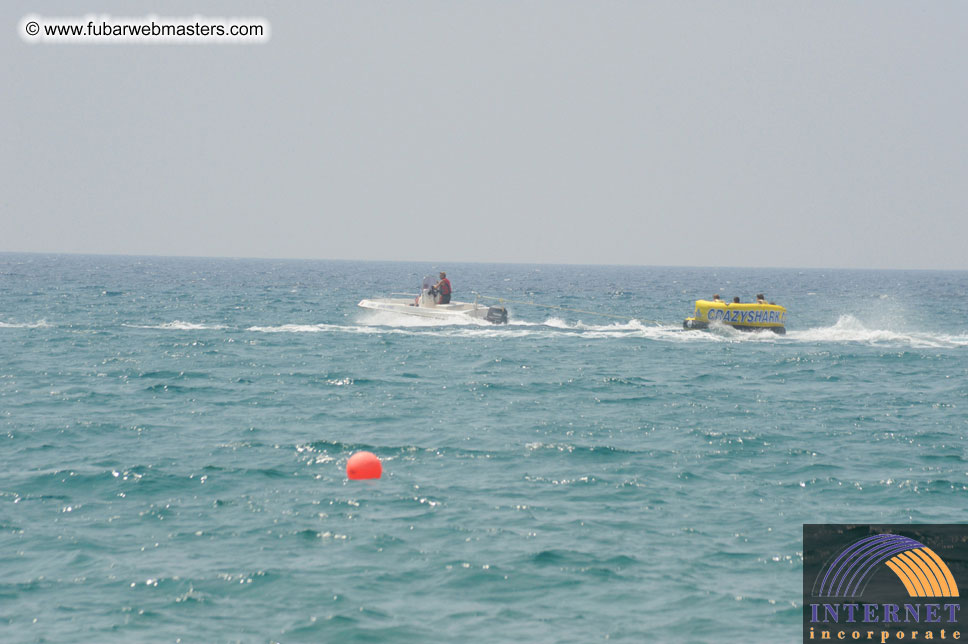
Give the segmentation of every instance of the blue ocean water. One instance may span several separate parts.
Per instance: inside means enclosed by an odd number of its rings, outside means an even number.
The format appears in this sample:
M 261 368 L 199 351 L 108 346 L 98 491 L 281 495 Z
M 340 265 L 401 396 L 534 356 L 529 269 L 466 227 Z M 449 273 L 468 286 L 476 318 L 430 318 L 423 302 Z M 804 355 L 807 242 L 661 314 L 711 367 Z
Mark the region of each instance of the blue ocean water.
M 592 642 L 794 642 L 800 637 L 802 549 L 803 522 L 964 522 L 968 479 L 968 273 L 386 263 L 21 255 L 0 256 L 0 642 Z M 511 303 L 510 325 L 440 324 L 358 309 L 359 299 L 414 289 L 424 275 L 447 269 L 458 300 L 479 293 L 629 317 L 631 321 Z M 694 300 L 716 292 L 749 300 L 758 291 L 788 308 L 788 334 L 682 331 Z M 344 463 L 357 450 L 371 450 L 384 461 L 379 481 L 347 481 Z

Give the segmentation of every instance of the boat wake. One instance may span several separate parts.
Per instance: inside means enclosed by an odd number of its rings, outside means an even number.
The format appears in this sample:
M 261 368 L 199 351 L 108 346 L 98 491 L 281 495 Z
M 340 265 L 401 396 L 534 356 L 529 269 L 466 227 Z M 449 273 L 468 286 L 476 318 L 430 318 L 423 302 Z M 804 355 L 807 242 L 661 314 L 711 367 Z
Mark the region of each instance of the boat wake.
M 951 334 L 870 328 L 852 315 L 842 315 L 834 325 L 797 330 L 790 329 L 785 336 L 768 331 L 748 332 L 721 325 L 712 325 L 708 331 L 685 331 L 678 324 L 658 325 L 637 320 L 604 324 L 590 324 L 582 321 L 569 322 L 557 317 L 550 317 L 540 322 L 515 320 L 498 328 L 488 324 L 461 322 L 445 324 L 438 321 L 416 320 L 409 318 L 402 322 L 395 319 L 379 319 L 369 318 L 360 321 L 367 332 L 386 332 L 420 333 L 473 337 L 579 337 L 588 339 L 597 338 L 640 338 L 679 343 L 768 343 L 781 345 L 826 343 L 919 348 L 954 348 L 968 346 L 968 334 Z M 340 327 L 345 330 L 363 331 L 360 327 Z
M 800 342 L 858 343 L 876 346 L 898 346 L 916 348 L 952 348 L 968 346 L 968 334 L 947 334 L 913 331 L 898 331 L 869 328 L 852 315 L 842 315 L 834 325 L 797 331 L 788 331 L 787 338 Z
M 685 330 L 678 324 L 657 325 L 651 322 L 637 320 L 600 324 L 549 317 L 540 321 L 513 320 L 505 325 L 495 325 L 475 318 L 457 318 L 445 320 L 421 318 L 382 311 L 368 311 L 342 324 L 320 323 L 315 324 L 291 323 L 270 325 L 234 326 L 200 323 L 178 320 L 156 324 L 122 324 L 122 327 L 173 332 L 227 330 L 238 332 L 285 334 L 343 333 L 369 335 L 390 335 L 465 338 L 515 338 L 640 339 L 677 343 L 743 343 L 787 345 L 845 344 L 920 349 L 946 349 L 968 347 L 968 333 L 950 334 L 923 331 L 871 328 L 852 315 L 842 315 L 834 325 L 801 329 L 788 329 L 786 335 L 781 336 L 768 331 L 748 332 L 721 325 L 713 325 L 707 330 Z M 34 329 L 53 328 L 44 319 L 34 322 L 0 322 L 0 329 Z

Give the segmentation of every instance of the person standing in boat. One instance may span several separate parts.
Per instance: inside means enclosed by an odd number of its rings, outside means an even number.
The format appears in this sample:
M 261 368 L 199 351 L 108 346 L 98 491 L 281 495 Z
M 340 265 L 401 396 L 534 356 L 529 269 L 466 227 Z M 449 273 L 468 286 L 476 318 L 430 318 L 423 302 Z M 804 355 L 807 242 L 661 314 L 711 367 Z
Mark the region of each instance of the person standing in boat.
M 446 304 L 450 303 L 452 290 L 451 283 L 447 278 L 445 272 L 441 271 L 439 274 L 440 280 L 435 284 L 434 288 L 437 292 L 437 304 Z

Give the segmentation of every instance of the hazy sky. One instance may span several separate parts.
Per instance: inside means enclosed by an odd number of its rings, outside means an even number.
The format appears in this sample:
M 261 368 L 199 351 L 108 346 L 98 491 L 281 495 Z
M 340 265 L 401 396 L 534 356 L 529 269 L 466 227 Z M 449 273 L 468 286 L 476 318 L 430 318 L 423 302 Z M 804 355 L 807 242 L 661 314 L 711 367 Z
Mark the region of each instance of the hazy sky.
M 3 35 L 0 39 L 0 251 L 411 260 L 687 265 L 968 269 L 968 1 L 925 2 L 517 1 L 158 2 L 2 2 Z M 28 13 L 54 17 L 102 13 L 118 16 L 262 16 L 272 24 L 271 41 L 264 45 L 31 45 L 21 40 L 17 23 Z

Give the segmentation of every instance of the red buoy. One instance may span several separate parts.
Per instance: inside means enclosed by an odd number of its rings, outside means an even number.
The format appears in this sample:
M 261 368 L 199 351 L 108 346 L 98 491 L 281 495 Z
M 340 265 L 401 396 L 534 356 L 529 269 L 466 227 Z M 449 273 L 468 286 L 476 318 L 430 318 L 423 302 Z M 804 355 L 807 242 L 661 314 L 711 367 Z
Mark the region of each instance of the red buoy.
M 382 466 L 378 457 L 369 451 L 358 452 L 351 456 L 347 463 L 346 470 L 348 478 L 352 480 L 369 479 L 377 479 L 381 477 L 382 473 Z

